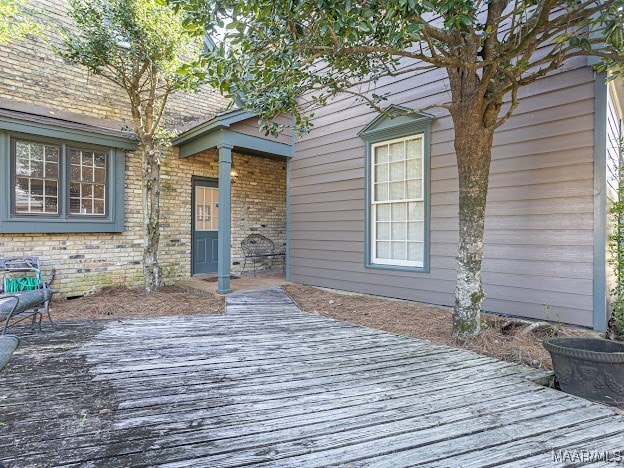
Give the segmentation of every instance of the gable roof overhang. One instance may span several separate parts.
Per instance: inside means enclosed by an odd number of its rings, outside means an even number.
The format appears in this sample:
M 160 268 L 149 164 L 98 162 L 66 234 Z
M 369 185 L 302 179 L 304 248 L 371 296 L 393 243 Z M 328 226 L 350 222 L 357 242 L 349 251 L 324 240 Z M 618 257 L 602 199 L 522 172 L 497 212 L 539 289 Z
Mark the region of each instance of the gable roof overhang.
M 179 158 L 185 158 L 206 150 L 223 146 L 228 146 L 237 152 L 261 156 L 275 156 L 292 157 L 294 153 L 293 145 L 283 143 L 270 138 L 240 133 L 230 128 L 234 124 L 255 117 L 254 113 L 243 110 L 233 110 L 217 116 L 184 132 L 172 141 L 172 145 L 179 147 Z

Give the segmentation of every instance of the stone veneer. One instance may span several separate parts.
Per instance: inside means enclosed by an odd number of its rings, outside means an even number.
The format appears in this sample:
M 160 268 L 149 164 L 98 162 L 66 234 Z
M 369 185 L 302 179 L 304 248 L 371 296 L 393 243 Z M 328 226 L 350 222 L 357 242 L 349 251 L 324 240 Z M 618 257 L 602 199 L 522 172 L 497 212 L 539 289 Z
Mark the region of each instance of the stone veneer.
M 142 282 L 142 253 L 140 159 L 131 152 L 126 158 L 125 232 L 117 234 L 0 234 L 0 257 L 27 255 L 39 256 L 43 262 L 43 272 L 48 276 L 54 267 L 58 274 L 54 286 L 64 296 L 76 296 L 94 292 L 106 286 L 119 285 L 140 286 Z M 286 243 L 286 162 L 282 159 L 271 159 L 234 153 L 233 160 L 239 175 L 238 179 L 232 186 L 232 254 L 233 272 L 239 272 L 242 259 L 240 240 L 252 233 L 260 233 L 272 239 L 278 248 Z M 175 151 L 164 160 L 162 171 L 163 188 L 161 196 L 161 240 L 159 257 L 165 285 L 190 276 L 191 258 L 191 176 L 218 178 L 218 157 L 216 151 L 209 151 L 184 159 L 178 159 Z M 276 267 L 281 267 L 281 259 L 276 259 Z

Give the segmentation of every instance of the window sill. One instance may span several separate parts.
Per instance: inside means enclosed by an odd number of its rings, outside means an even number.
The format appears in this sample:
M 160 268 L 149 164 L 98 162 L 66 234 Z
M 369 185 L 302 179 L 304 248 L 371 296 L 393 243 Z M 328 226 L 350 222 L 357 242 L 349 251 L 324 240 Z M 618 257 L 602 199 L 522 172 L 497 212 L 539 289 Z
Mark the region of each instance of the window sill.
M 428 266 L 421 267 L 405 266 L 367 263 L 363 266 L 368 269 L 385 270 L 400 271 L 416 273 L 430 273 Z
M 69 220 L 63 219 L 35 218 L 31 217 L 27 219 L 12 218 L 0 221 L 0 233 L 26 234 L 35 233 L 119 233 L 124 232 L 124 224 L 114 222 L 109 219 Z

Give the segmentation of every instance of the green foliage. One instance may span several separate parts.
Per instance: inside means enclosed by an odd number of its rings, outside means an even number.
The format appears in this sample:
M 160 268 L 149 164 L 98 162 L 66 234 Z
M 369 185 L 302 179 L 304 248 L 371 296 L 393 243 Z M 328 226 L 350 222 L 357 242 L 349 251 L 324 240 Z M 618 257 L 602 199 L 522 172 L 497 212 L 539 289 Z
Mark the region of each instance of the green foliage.
M 503 1 L 484 2 L 469 0 L 345 0 L 168 0 L 171 4 L 188 13 L 184 24 L 193 34 L 212 33 L 224 28 L 226 38 L 209 57 L 210 66 L 207 71 L 211 83 L 225 94 L 244 98 L 244 106 L 257 112 L 267 121 L 267 130 L 275 134 L 280 130 L 269 123 L 271 118 L 282 112 L 295 114 L 297 127 L 302 131 L 310 127 L 309 110 L 342 93 L 354 94 L 380 112 L 388 96 L 376 92 L 375 85 L 383 77 L 400 75 L 416 78 L 421 71 L 434 68 L 461 69 L 487 77 L 487 98 L 499 103 L 518 88 L 560 67 L 566 58 L 580 53 L 602 57 L 608 66 L 621 63 L 622 13 L 623 0 L 569 2 L 525 0 L 516 3 L 513 10 Z M 545 49 L 548 44 L 555 44 L 546 56 L 533 53 L 539 48 Z
M 611 291 L 612 300 L 611 305 L 613 312 L 608 335 L 613 338 L 624 341 L 624 168 L 620 167 L 620 183 L 618 191 L 618 200 L 612 206 L 610 212 L 613 225 L 613 232 L 610 237 L 609 247 L 611 256 L 609 262 L 612 267 L 616 282 L 614 287 Z
M 0 0 L 0 44 L 19 40 L 29 34 L 37 33 L 39 27 L 31 18 L 31 12 L 26 7 L 23 0 Z
M 194 91 L 201 83 L 204 77 L 201 53 L 201 41 L 185 29 L 183 16 L 171 7 L 155 0 L 71 0 L 69 14 L 75 23 L 74 27 L 62 29 L 63 44 L 57 52 L 65 59 L 72 63 L 82 65 L 95 75 L 103 76 L 127 91 L 135 118 L 135 129 L 141 138 L 144 133 L 150 138 L 160 139 L 164 133 L 156 131 L 170 93 L 177 90 Z

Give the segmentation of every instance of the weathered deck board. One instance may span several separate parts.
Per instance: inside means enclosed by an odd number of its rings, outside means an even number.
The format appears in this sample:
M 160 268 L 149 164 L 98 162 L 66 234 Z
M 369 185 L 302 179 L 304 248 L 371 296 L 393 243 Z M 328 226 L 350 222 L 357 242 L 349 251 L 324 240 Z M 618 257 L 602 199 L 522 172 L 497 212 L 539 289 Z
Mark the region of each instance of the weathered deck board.
M 20 349 L 0 378 L 0 461 L 8 466 L 41 465 L 141 466 L 146 465 L 189 466 L 241 466 L 249 463 L 277 466 L 489 466 L 546 466 L 558 449 L 608 451 L 622 450 L 624 419 L 610 409 L 529 382 L 543 373 L 467 352 L 301 312 L 280 289 L 229 295 L 226 315 L 216 315 L 63 323 L 57 331 L 24 336 Z

